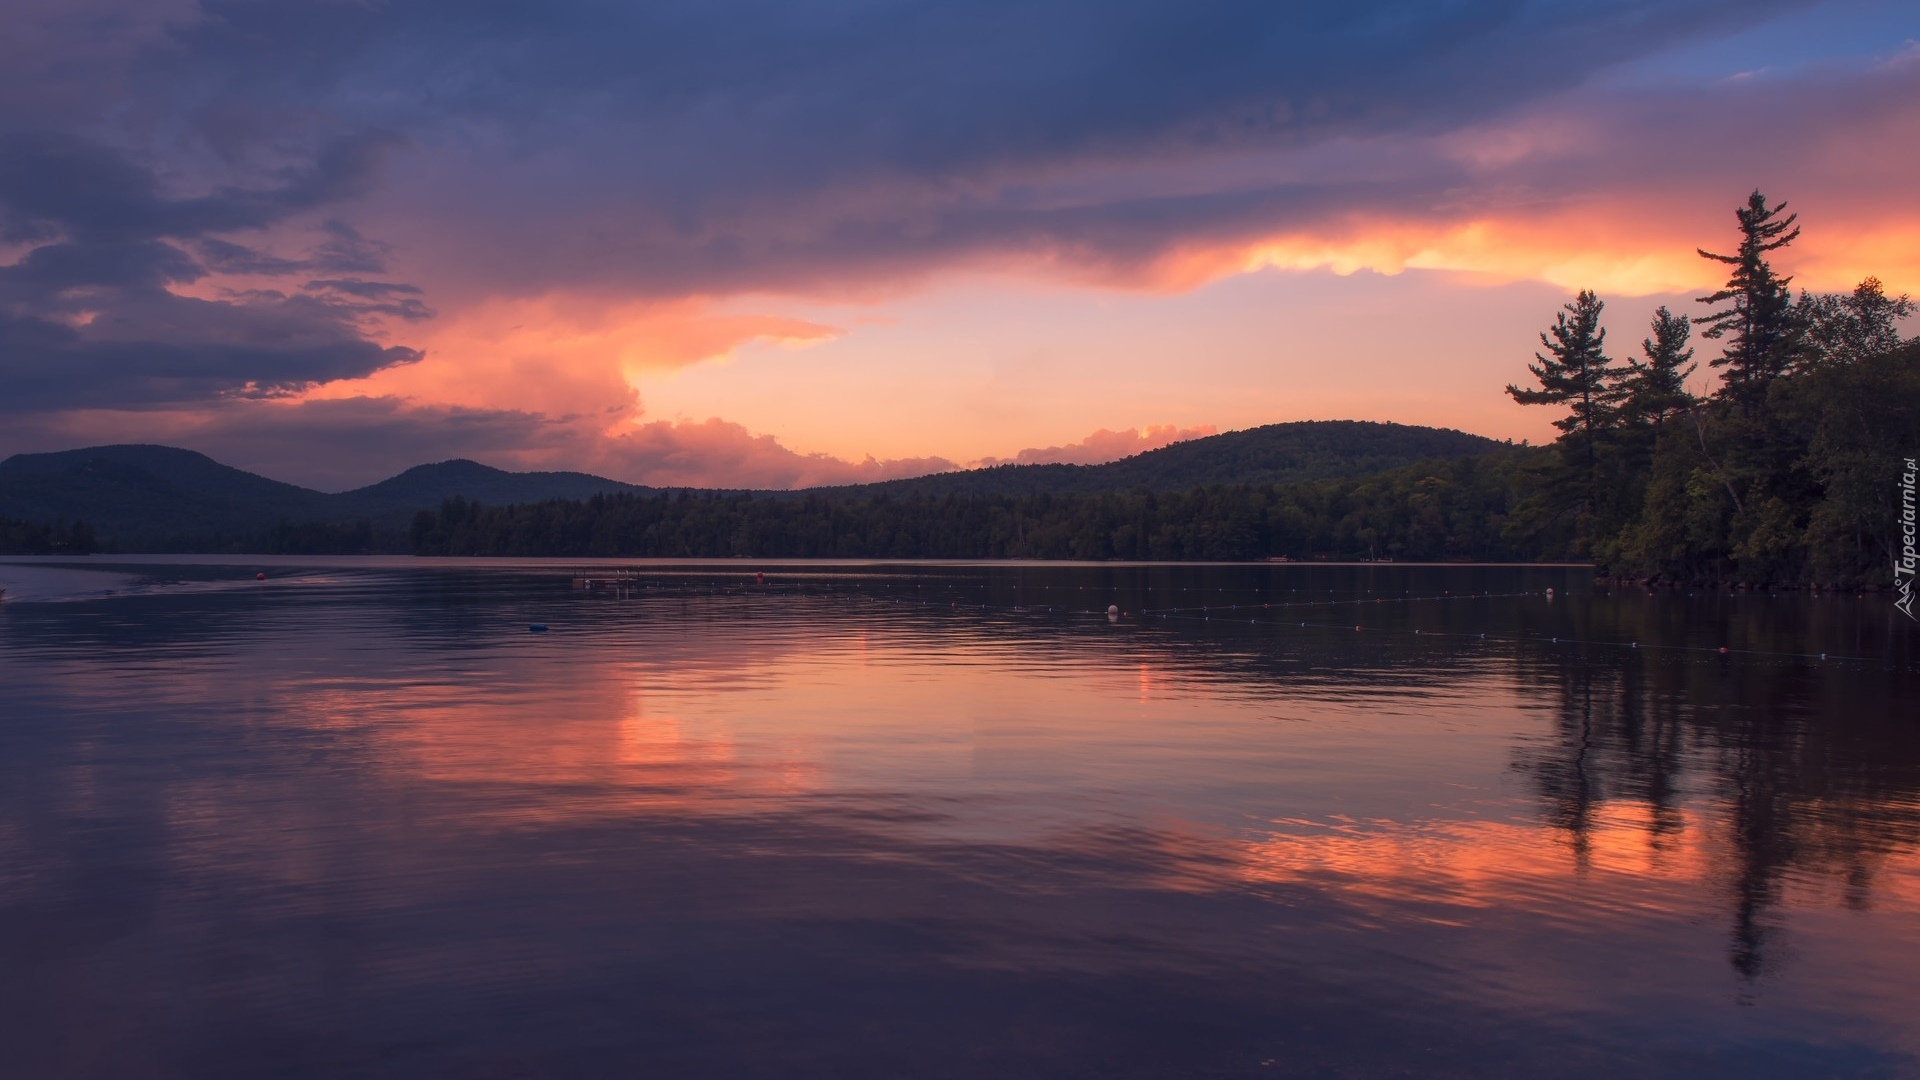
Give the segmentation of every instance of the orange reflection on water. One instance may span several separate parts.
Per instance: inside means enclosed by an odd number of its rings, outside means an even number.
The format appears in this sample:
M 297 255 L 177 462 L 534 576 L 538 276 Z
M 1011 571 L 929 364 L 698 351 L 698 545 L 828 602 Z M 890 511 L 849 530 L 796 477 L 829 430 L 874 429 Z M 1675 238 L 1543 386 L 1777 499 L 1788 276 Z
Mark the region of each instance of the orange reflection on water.
M 1580 878 L 1582 891 L 1590 898 L 1609 882 L 1633 882 L 1637 905 L 1650 901 L 1642 885 L 1651 881 L 1682 887 L 1708 882 L 1714 869 L 1704 821 L 1696 813 L 1684 813 L 1684 826 L 1660 844 L 1650 843 L 1652 815 L 1646 806 L 1622 803 L 1597 808 L 1583 842 L 1542 824 L 1505 821 L 1278 823 L 1289 830 L 1234 845 L 1234 873 L 1248 883 L 1335 885 L 1350 899 L 1379 901 L 1382 907 L 1400 908 L 1410 902 L 1473 908 L 1509 907 L 1533 897 L 1564 892 L 1570 879 Z

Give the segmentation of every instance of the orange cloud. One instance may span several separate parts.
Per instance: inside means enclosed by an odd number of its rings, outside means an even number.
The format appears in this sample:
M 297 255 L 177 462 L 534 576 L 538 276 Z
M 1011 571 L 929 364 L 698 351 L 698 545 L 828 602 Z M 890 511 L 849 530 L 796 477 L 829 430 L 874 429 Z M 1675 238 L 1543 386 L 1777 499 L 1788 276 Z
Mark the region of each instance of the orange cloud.
M 784 316 L 719 312 L 704 296 L 671 300 L 619 301 L 586 294 L 550 293 L 533 298 L 482 300 L 419 329 L 409 341 L 427 354 L 421 363 L 383 371 L 364 379 L 335 383 L 314 392 L 316 399 L 391 395 L 470 407 L 528 409 L 556 416 L 600 414 L 612 421 L 636 415 L 637 403 L 629 381 L 636 376 L 720 360 L 751 341 L 807 345 L 839 334 L 834 327 Z
M 784 446 L 772 435 L 754 435 L 741 425 L 714 417 L 703 421 L 661 421 L 639 424 L 609 434 L 597 449 L 610 474 L 648 485 L 780 489 L 866 483 L 943 471 L 958 467 L 954 462 L 938 457 L 878 460 L 870 455 L 853 462 L 822 453 L 799 453 Z
M 1535 279 L 1570 289 L 1592 288 L 1604 294 L 1632 296 L 1708 291 L 1723 283 L 1724 269 L 1698 256 L 1695 247 L 1733 248 L 1730 213 L 1687 215 L 1695 220 L 1676 222 L 1649 217 L 1646 208 L 1608 201 L 1558 209 L 1552 213 L 1480 218 L 1454 223 L 1364 217 L 1339 226 L 1227 244 L 1183 248 L 1160 259 L 1143 277 L 1150 288 L 1182 291 L 1227 276 L 1270 268 L 1293 270 L 1329 269 L 1343 275 L 1366 271 L 1395 275 L 1408 270 L 1452 271 L 1475 276 L 1492 284 Z M 1816 291 L 1846 291 L 1871 274 L 1898 290 L 1920 290 L 1920 213 L 1903 219 L 1837 220 L 1825 215 L 1779 261 L 1795 273 L 1795 284 Z M 1805 204 L 1795 199 L 1789 209 L 1799 210 Z
M 1012 459 L 988 457 L 975 464 L 986 466 L 1005 464 L 1097 464 L 1116 460 L 1183 441 L 1217 434 L 1215 425 L 1206 424 L 1183 428 L 1171 424 L 1118 430 L 1099 429 L 1078 442 L 1060 446 L 1021 449 Z
M 1396 274 L 1411 269 L 1463 272 L 1493 283 L 1529 280 L 1623 295 L 1691 292 L 1719 286 L 1723 268 L 1699 258 L 1694 249 L 1726 250 L 1734 245 L 1733 210 L 1755 186 L 1802 214 L 1803 237 L 1778 259 L 1807 290 L 1844 292 L 1871 274 L 1901 291 L 1920 292 L 1920 212 L 1909 197 L 1914 145 L 1920 145 L 1920 54 L 1910 49 L 1865 70 L 1816 70 L 1789 77 L 1724 81 L 1677 98 L 1671 87 L 1571 93 L 1493 121 L 1427 139 L 1387 144 L 1356 141 L 1348 149 L 1357 170 L 1350 191 L 1327 197 L 1327 210 L 1284 223 L 1199 231 L 1135 264 L 1096 262 L 1094 271 L 1133 287 L 1180 291 L 1227 276 L 1267 268 Z M 1410 164 L 1425 177 L 1409 191 L 1387 181 L 1388 198 L 1369 192 Z M 1342 192 L 1334 173 L 1328 186 L 1306 190 Z

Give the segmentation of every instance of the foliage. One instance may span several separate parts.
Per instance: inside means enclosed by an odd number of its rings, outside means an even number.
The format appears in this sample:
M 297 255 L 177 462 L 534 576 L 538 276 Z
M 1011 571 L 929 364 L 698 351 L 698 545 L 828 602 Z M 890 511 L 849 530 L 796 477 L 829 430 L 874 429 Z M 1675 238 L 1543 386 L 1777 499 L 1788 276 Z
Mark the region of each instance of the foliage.
M 1569 414 L 1553 423 L 1566 435 L 1578 435 L 1590 461 L 1594 457 L 1596 433 L 1612 425 L 1617 406 L 1624 396 L 1620 383 L 1622 369 L 1612 363 L 1604 351 L 1606 332 L 1599 324 L 1604 305 L 1592 291 L 1582 290 L 1556 317 L 1555 325 L 1539 335 L 1547 353 L 1535 353 L 1537 363 L 1527 366 L 1541 386 L 1537 391 L 1509 384 L 1506 392 L 1521 404 L 1566 405 Z
M 1660 424 L 1669 418 L 1689 410 L 1697 403 L 1685 383 L 1698 366 L 1691 361 L 1695 351 L 1687 345 L 1693 324 L 1687 317 L 1670 312 L 1663 304 L 1654 314 L 1651 326 L 1652 335 L 1641 342 L 1646 362 L 1636 358 L 1629 359 L 1627 371 L 1620 374 L 1618 384 L 1627 426 Z
M 1776 275 L 1766 257 L 1798 238 L 1797 215 L 1781 216 L 1785 202 L 1770 207 L 1758 189 L 1751 194 L 1746 205 L 1734 211 L 1742 239 L 1735 255 L 1719 255 L 1697 248 L 1700 256 L 1734 267 L 1725 288 L 1698 300 L 1709 305 L 1728 304 L 1721 310 L 1698 320 L 1706 339 L 1729 339 L 1722 355 L 1710 363 L 1725 368 L 1723 394 L 1739 407 L 1751 410 L 1764 401 L 1771 381 L 1794 364 L 1803 324 L 1796 318 L 1789 286 L 1792 278 Z
M 0 554 L 9 555 L 88 554 L 95 550 L 96 542 L 92 527 L 84 522 L 45 524 L 0 517 Z
M 720 492 L 598 496 L 587 500 L 490 507 L 457 498 L 417 517 L 410 536 L 414 553 L 442 555 L 699 556 L 1219 560 L 1388 558 L 1419 560 L 1514 560 L 1538 555 L 1534 539 L 1505 528 L 1526 467 L 1546 451 L 1516 446 L 1485 456 L 1416 464 L 1371 477 L 1268 485 L 1211 485 L 1179 492 L 1138 491 L 1076 495 L 909 495 L 815 492 L 794 496 Z
M 1565 405 L 1556 460 L 1540 467 L 1536 490 L 1518 505 L 1518 521 L 1559 526 L 1569 554 L 1587 555 L 1611 572 L 1680 581 L 1855 585 L 1884 580 L 1895 539 L 1894 483 L 1902 459 L 1920 448 L 1920 345 L 1901 340 L 1896 321 L 1915 311 L 1907 297 L 1888 297 L 1878 279 L 1868 278 L 1848 295 L 1802 294 L 1796 303 L 1767 258 L 1800 235 L 1793 218 L 1756 191 L 1736 214 L 1742 238 L 1737 256 L 1701 255 L 1733 267 L 1726 287 L 1701 302 L 1730 305 L 1699 321 L 1707 338 L 1726 338 L 1720 386 L 1704 400 L 1695 400 L 1684 384 L 1694 368 L 1685 319 L 1661 307 L 1643 344 L 1646 358 L 1604 377 L 1607 384 L 1586 397 L 1572 392 L 1572 377 L 1546 361 L 1529 367 L 1542 382 L 1541 391 L 1511 391 L 1521 403 Z M 1588 367 L 1603 364 L 1598 337 L 1586 328 L 1585 313 L 1600 308 L 1597 298 L 1583 292 L 1544 337 L 1567 372 L 1574 366 L 1561 355 L 1585 347 Z M 1590 479 L 1584 512 L 1570 517 L 1551 492 L 1576 468 Z M 1620 402 L 1610 413 L 1592 409 L 1593 400 Z
M 372 522 L 365 520 L 348 523 L 323 522 L 291 522 L 283 520 L 263 534 L 250 538 L 239 546 L 239 550 L 271 554 L 315 555 L 320 554 L 368 554 L 378 550 Z

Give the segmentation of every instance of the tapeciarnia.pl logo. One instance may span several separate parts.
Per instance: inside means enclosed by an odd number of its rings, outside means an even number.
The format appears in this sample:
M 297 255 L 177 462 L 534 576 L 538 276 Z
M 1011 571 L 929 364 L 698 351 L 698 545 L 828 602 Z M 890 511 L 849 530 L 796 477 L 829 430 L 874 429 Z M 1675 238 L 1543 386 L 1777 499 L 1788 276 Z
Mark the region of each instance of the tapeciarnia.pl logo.
M 1913 609 L 1913 589 L 1916 570 L 1916 510 L 1915 495 L 1916 473 L 1920 473 L 1915 458 L 1906 458 L 1904 462 L 1904 471 L 1901 477 L 1901 522 L 1902 550 L 1894 558 L 1895 586 L 1898 596 L 1895 606 L 1910 618 L 1920 622 Z

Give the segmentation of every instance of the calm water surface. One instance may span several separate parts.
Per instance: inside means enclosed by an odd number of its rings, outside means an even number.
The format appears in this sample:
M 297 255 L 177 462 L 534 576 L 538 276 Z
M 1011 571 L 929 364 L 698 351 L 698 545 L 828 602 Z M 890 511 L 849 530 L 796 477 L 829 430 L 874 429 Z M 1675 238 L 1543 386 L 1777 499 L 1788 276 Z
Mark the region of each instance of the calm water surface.
M 805 566 L 634 564 L 630 588 L 574 589 L 571 566 L 406 560 L 105 561 L 0 563 L 0 1072 L 10 1077 L 425 1076 L 1915 1076 L 1920 1058 L 1920 638 L 1884 597 L 1608 595 L 1578 570 L 1449 567 Z

